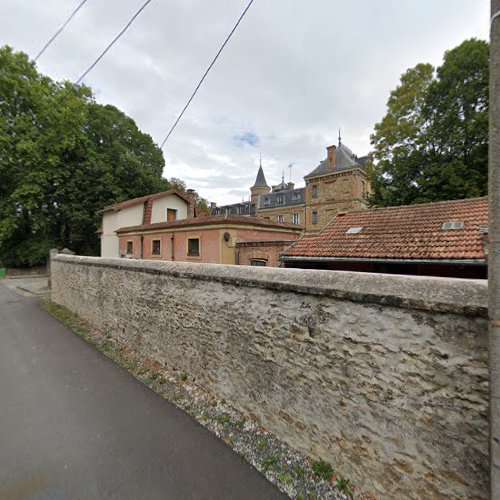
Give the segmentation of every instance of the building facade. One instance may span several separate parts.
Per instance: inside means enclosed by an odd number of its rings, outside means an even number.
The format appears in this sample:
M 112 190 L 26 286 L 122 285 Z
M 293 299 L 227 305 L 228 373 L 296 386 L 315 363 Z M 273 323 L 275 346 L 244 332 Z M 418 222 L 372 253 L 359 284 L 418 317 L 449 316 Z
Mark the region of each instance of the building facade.
M 292 182 L 285 183 L 283 178 L 280 184 L 270 187 L 266 180 L 262 166 L 260 165 L 255 183 L 250 189 L 250 201 L 213 208 L 212 215 L 230 214 L 261 217 L 267 219 L 296 225 L 307 231 L 317 231 L 324 227 L 339 212 L 364 209 L 368 207 L 367 198 L 371 191 L 370 185 L 366 171 L 368 157 L 359 158 L 345 145 L 339 140 L 338 146 L 328 146 L 326 158 L 312 171 L 304 177 L 305 187 L 296 188 Z
M 274 246 L 279 240 L 283 248 L 289 246 L 299 238 L 301 232 L 298 226 L 252 217 L 226 215 L 228 216 L 211 216 L 125 227 L 119 228 L 116 232 L 119 239 L 120 255 L 130 258 L 139 258 L 155 260 L 223 264 L 278 265 L 278 253 L 271 259 L 261 254 L 254 258 L 245 253 L 241 262 L 239 244 L 257 242 L 261 243 L 266 242 Z
M 133 226 L 184 219 L 194 215 L 194 199 L 188 199 L 193 196 L 194 192 L 190 191 L 186 198 L 174 190 L 171 190 L 120 202 L 106 207 L 102 211 L 102 225 L 100 229 L 101 237 L 101 257 L 119 257 L 122 250 L 119 245 L 119 238 L 116 232 L 121 227 Z

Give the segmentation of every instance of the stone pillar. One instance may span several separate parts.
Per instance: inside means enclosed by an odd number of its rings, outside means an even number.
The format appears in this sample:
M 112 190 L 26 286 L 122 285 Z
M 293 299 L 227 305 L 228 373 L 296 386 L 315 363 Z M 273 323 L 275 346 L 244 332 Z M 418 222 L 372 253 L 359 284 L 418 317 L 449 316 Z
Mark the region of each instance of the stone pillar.
M 48 280 L 48 286 L 50 290 L 51 288 L 51 277 L 52 261 L 54 257 L 58 254 L 58 249 L 56 248 L 52 248 L 49 252 L 49 258 L 47 262 L 47 273 L 49 277 Z

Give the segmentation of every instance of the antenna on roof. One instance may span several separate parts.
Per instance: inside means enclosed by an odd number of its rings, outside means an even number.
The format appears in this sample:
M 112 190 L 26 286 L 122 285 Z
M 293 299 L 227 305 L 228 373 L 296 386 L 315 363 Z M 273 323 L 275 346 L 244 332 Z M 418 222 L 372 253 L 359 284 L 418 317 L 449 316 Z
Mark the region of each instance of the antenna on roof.
M 262 155 L 260 151 L 260 155 L 259 164 L 261 168 L 262 166 Z
M 340 147 L 341 141 L 341 128 L 339 125 L 339 132 L 338 141 Z
M 292 167 L 296 164 L 292 163 L 289 163 L 288 167 L 290 171 L 290 183 L 292 179 Z

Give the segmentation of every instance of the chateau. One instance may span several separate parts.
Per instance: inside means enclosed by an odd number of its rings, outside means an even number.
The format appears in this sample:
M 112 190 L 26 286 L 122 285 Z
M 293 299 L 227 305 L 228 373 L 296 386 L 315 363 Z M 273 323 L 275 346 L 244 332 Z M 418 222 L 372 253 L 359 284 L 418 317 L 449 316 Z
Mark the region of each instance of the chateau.
M 271 220 L 297 225 L 307 231 L 318 231 L 341 212 L 368 208 L 366 199 L 370 192 L 370 185 L 366 174 L 367 156 L 358 158 L 339 138 L 338 146 L 334 145 L 327 147 L 327 156 L 317 167 L 304 177 L 305 187 L 296 188 L 293 182 L 285 183 L 283 178 L 280 184 L 270 187 L 266 180 L 262 165 L 260 165 L 255 183 L 250 189 L 250 201 L 212 208 L 212 215 L 234 215 L 255 216 Z

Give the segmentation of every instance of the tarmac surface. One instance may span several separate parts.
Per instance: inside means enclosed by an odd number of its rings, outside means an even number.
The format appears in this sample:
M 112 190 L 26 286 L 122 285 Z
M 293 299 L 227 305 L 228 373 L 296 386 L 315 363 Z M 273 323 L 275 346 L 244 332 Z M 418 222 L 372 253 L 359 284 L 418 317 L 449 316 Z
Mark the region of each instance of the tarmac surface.
M 0 499 L 266 499 L 285 498 L 276 488 L 221 441 L 172 404 L 155 394 L 44 311 L 37 297 L 32 294 L 15 280 L 1 280 L 0 285 Z M 31 283 L 31 291 L 46 291 L 42 283 Z

